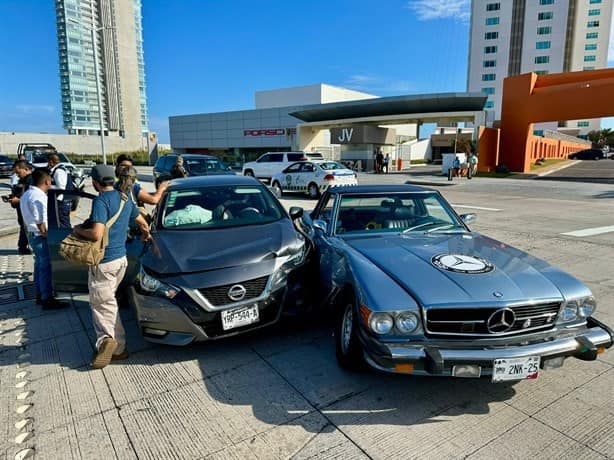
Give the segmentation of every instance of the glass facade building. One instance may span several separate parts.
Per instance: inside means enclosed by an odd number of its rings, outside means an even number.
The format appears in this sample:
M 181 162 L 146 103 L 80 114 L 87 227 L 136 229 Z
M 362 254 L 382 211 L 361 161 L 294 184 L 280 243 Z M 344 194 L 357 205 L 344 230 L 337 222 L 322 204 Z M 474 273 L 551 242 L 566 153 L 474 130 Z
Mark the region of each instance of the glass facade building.
M 141 0 L 55 0 L 63 119 L 63 126 L 71 134 L 99 134 L 101 125 L 100 114 L 102 115 L 102 125 L 106 136 L 116 135 L 124 137 L 126 132 L 139 130 L 129 119 L 136 117 L 140 128 L 140 134 L 148 131 L 147 106 L 141 16 Z M 134 19 L 129 21 L 121 20 L 127 13 Z M 138 97 L 132 97 L 131 93 L 138 93 Z M 134 43 L 126 43 L 127 37 Z

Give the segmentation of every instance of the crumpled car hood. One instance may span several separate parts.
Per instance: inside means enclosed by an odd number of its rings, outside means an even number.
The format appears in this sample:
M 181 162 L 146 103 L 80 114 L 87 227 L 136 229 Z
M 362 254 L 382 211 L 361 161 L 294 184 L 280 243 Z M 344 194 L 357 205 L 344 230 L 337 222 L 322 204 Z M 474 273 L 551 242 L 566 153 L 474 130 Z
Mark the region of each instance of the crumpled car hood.
M 277 254 L 297 238 L 292 224 L 284 219 L 270 224 L 207 230 L 189 230 L 177 231 L 163 230 L 153 235 L 153 241 L 142 257 L 142 264 L 150 270 L 163 275 L 174 275 L 208 271 L 274 260 Z
M 559 285 L 565 284 L 567 290 L 585 291 L 584 286 L 574 278 L 556 269 L 545 262 L 495 240 L 473 233 L 459 234 L 404 236 L 397 235 L 371 238 L 349 237 L 344 238 L 345 242 L 385 272 L 424 306 L 449 304 L 507 302 L 543 299 L 560 299 L 564 296 Z M 494 270 L 486 273 L 459 273 L 436 267 L 431 260 L 441 254 L 474 256 L 485 260 L 494 265 Z

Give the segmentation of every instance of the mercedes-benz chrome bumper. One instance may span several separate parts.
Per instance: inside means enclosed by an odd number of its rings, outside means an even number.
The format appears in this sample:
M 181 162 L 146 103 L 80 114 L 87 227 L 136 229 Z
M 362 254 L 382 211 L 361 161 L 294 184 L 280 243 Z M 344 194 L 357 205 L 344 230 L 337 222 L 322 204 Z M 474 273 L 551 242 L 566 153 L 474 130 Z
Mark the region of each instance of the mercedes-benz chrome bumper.
M 608 327 L 594 318 L 588 318 L 587 325 L 575 333 L 569 333 L 554 335 L 542 334 L 543 338 L 537 341 L 526 340 L 521 336 L 505 339 L 508 344 L 503 343 L 498 345 L 479 347 L 466 341 L 459 342 L 457 347 L 452 341 L 435 341 L 400 344 L 384 343 L 362 336 L 366 362 L 375 369 L 396 373 L 408 373 L 413 375 L 452 376 L 454 365 L 472 365 L 481 367 L 480 376 L 492 375 L 494 360 L 537 356 L 541 357 L 541 367 L 557 367 L 563 364 L 561 359 L 555 364 L 557 358 L 574 357 L 583 360 L 595 360 L 599 354 L 614 344 L 614 332 Z

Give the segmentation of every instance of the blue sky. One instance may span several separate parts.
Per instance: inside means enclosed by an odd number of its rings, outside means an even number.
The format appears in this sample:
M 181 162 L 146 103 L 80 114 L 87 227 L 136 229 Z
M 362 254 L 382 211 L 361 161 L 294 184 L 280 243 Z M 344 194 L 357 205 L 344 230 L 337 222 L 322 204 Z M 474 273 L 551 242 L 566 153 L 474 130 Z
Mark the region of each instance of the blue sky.
M 161 142 L 168 142 L 168 115 L 248 109 L 254 107 L 254 91 L 318 83 L 343 86 L 383 96 L 392 95 L 466 90 L 469 0 L 225 0 L 143 0 L 143 26 L 150 129 L 158 131 Z M 0 54 L 3 64 L 0 71 L 0 131 L 62 132 L 54 0 L 0 0 Z

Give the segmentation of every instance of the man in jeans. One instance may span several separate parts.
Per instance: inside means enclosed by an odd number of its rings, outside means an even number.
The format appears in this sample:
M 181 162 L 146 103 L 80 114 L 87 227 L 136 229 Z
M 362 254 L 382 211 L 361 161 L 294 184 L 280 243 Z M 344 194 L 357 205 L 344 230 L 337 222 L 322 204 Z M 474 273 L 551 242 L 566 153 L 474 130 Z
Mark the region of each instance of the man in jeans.
M 29 244 L 25 227 L 20 207 L 20 198 L 27 190 L 31 184 L 32 178 L 32 170 L 29 164 L 24 160 L 19 160 L 14 163 L 14 173 L 17 179 L 16 183 L 12 185 L 12 192 L 8 201 L 15 210 L 16 208 L 19 227 L 20 229 L 18 241 L 18 253 L 22 255 L 32 254 L 27 244 Z
M 34 282 L 37 298 L 37 303 L 41 303 L 44 310 L 64 308 L 68 305 L 53 298 L 50 256 L 47 241 L 47 192 L 51 187 L 51 178 L 47 170 L 39 169 L 32 172 L 32 184 L 21 197 L 19 203 L 28 239 L 34 255 Z
M 92 363 L 92 368 L 99 369 L 108 365 L 110 361 L 125 359 L 129 356 L 125 349 L 125 332 L 119 314 L 115 293 L 125 274 L 127 265 L 126 250 L 126 240 L 130 221 L 134 220 L 139 225 L 144 239 L 149 239 L 149 231 L 147 223 L 139 213 L 133 201 L 128 196 L 132 189 L 136 175 L 134 168 L 125 168 L 121 170 L 116 188 L 114 167 L 106 165 L 96 165 L 91 172 L 92 184 L 99 194 L 93 201 L 91 214 L 86 224 L 74 226 L 74 233 L 92 242 L 102 240 L 107 223 L 118 213 L 118 217 L 108 229 L 108 244 L 104 251 L 104 256 L 99 265 L 89 267 L 88 278 L 89 297 L 95 331 L 97 336 L 95 356 Z
M 68 182 L 70 179 L 66 170 L 60 163 L 60 157 L 56 154 L 50 154 L 48 158 L 48 167 L 50 171 L 53 187 L 51 188 L 65 190 L 68 188 Z M 57 195 L 58 204 L 59 224 L 60 228 L 71 228 L 70 219 L 70 215 L 72 203 L 67 195 Z

